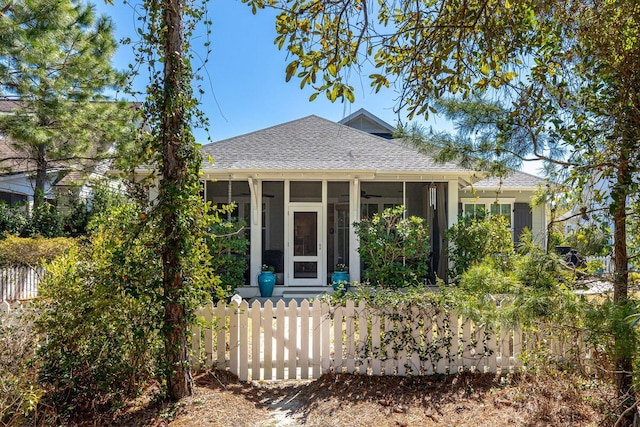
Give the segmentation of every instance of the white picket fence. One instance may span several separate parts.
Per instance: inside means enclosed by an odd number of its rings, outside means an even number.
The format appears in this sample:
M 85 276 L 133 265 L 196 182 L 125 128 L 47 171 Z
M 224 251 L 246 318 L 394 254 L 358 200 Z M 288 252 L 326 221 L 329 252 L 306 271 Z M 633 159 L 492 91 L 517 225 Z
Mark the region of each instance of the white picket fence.
M 202 308 L 197 314 L 205 324 L 192 330 L 193 363 L 223 369 L 228 369 L 242 380 L 302 379 L 317 378 L 324 373 L 332 371 L 376 375 L 422 375 L 454 373 L 463 370 L 485 372 L 512 372 L 522 367 L 520 359 L 524 343 L 526 348 L 544 345 L 560 358 L 566 358 L 577 349 L 582 358 L 588 357 L 585 346 L 579 338 L 567 341 L 551 337 L 526 337 L 518 330 L 488 331 L 483 327 L 461 319 L 455 314 L 421 309 L 414 307 L 399 309 L 406 316 L 398 316 L 392 312 L 382 314 L 369 309 L 362 304 L 356 307 L 349 301 L 345 307 L 330 308 L 326 303 L 302 301 L 299 305 L 293 299 L 287 306 L 281 299 L 275 306 L 268 300 L 263 308 L 257 300 L 250 307 L 246 301 L 228 306 L 223 303 Z
M 601 262 L 603 266 L 603 270 L 602 273 L 605 274 L 612 274 L 614 270 L 613 256 L 603 256 L 599 257 L 591 256 L 587 256 L 585 261 L 590 262 L 597 261 Z
M 5 301 L 14 301 L 31 299 L 37 297 L 38 293 L 38 285 L 44 273 L 44 268 L 18 267 L 4 268 L 0 269 L 0 302 Z

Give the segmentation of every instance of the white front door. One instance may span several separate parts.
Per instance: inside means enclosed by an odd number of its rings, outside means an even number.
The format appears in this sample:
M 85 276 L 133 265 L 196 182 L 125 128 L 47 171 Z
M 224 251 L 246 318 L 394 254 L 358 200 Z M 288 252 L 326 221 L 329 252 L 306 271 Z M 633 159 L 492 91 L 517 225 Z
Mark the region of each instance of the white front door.
M 287 277 L 286 284 L 301 286 L 323 286 L 325 263 L 324 249 L 322 243 L 323 218 L 321 205 L 297 205 L 289 207 L 288 215 L 287 234 Z

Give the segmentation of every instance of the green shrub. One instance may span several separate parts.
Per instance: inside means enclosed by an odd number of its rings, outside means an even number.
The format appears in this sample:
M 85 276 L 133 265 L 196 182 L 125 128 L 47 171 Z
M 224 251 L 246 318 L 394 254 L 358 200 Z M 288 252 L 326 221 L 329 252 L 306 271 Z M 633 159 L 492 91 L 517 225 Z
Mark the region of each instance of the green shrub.
M 579 252 L 583 256 L 605 256 L 611 254 L 610 233 L 595 224 L 590 224 L 586 226 L 578 228 L 567 234 L 565 238 L 566 244 Z
M 162 241 L 158 233 L 160 217 L 150 216 L 137 204 L 125 203 L 106 210 L 96 218 L 92 233 L 84 245 L 74 248 L 51 263 L 44 281 L 40 285 L 40 297 L 36 303 L 41 315 L 36 326 L 43 339 L 39 354 L 41 361 L 40 380 L 52 387 L 58 399 L 55 403 L 62 408 L 80 401 L 86 404 L 98 399 L 104 402 L 137 392 L 151 378 L 162 378 L 166 368 L 162 331 L 165 326 L 163 305 L 164 301 L 163 272 L 160 251 Z M 185 307 L 196 307 L 206 300 L 213 278 L 209 253 L 204 241 L 197 241 L 185 262 L 185 279 L 193 290 L 180 295 Z
M 26 238 L 9 235 L 4 240 L 0 240 L 0 265 L 11 266 L 25 265 L 26 266 L 36 266 L 40 265 L 44 262 L 48 262 L 65 253 L 71 248 L 77 244 L 75 239 L 62 237 L 54 238 L 44 238 L 39 236 L 32 238 Z
M 32 209 L 29 222 L 22 234 L 29 237 L 42 236 L 47 238 L 60 237 L 62 234 L 63 220 L 63 216 L 56 206 L 45 201 L 43 201 L 40 205 Z
M 365 219 L 354 224 L 360 245 L 358 250 L 361 258 L 365 265 L 364 274 L 364 279 L 369 281 L 372 286 L 395 289 L 427 282 L 430 273 L 429 268 L 429 261 L 430 249 L 428 231 L 423 219 L 414 216 L 403 220 L 404 206 L 384 210 L 382 214 L 377 214 L 370 220 Z
M 10 205 L 0 200 L 0 239 L 4 235 L 20 235 L 28 223 L 28 217 L 26 212 L 26 208 L 24 204 L 14 205 Z
M 488 257 L 492 259 L 496 267 L 506 270 L 510 269 L 514 254 L 514 249 L 510 227 L 506 219 L 501 216 L 495 215 L 478 219 L 467 216 L 459 218 L 458 222 L 446 232 L 449 243 L 449 254 L 452 266 L 448 273 L 451 282 L 457 283 L 462 275 L 466 271 L 473 265 L 481 262 Z
M 34 358 L 38 342 L 33 329 L 33 311 L 14 311 L 10 314 L 0 314 L 0 425 L 12 426 L 16 425 L 27 425 L 27 418 L 36 407 L 43 393 L 37 381 L 37 365 Z

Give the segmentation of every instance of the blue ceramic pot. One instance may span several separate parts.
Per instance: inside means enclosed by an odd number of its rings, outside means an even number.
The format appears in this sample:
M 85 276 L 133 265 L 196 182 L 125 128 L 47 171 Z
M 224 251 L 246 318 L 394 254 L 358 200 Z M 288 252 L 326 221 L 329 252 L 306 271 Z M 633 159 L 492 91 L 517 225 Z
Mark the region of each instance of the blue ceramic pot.
M 276 278 L 273 272 L 266 271 L 262 271 L 258 277 L 258 281 L 260 293 L 261 297 L 271 297 L 275 286 Z
M 332 286 L 335 292 L 336 292 L 340 295 L 342 295 L 348 290 L 349 286 L 349 272 L 334 272 L 331 278 Z

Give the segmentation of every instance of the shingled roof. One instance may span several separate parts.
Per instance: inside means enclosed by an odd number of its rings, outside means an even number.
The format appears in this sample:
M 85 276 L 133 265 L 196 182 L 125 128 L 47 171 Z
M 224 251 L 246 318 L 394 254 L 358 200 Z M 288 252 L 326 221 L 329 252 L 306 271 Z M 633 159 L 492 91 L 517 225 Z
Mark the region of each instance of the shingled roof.
M 469 175 L 473 172 L 454 163 L 436 163 L 432 158 L 397 140 L 389 140 L 312 115 L 307 117 L 268 128 L 206 145 L 202 149 L 205 159 L 202 166 L 205 172 L 244 170 L 285 171 L 325 170 L 338 171 L 360 170 L 376 172 L 386 172 L 457 173 Z M 214 164 L 209 163 L 205 158 L 210 155 L 214 160 Z
M 532 190 L 545 183 L 546 181 L 542 178 L 520 171 L 512 171 L 514 172 L 505 178 L 491 177 L 481 180 L 473 184 L 473 188 L 477 190 L 480 189 L 521 189 Z M 472 187 L 466 187 L 469 189 Z

